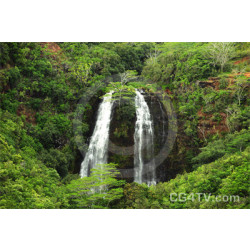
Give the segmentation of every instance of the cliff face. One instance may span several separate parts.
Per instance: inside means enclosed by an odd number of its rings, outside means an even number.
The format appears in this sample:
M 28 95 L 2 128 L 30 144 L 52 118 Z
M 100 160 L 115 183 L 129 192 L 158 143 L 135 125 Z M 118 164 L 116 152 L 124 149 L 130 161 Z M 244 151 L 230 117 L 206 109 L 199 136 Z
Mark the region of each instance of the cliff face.
M 110 131 L 110 139 L 115 145 L 123 147 L 132 147 L 134 144 L 134 136 L 136 117 L 134 102 L 125 102 L 120 107 L 117 103 L 114 108 Z M 165 110 L 164 106 L 159 99 L 158 96 L 152 93 L 143 93 L 144 97 L 150 110 L 151 117 L 153 122 L 154 134 L 154 156 L 158 155 L 166 142 L 168 134 L 168 117 L 167 110 Z M 173 149 L 170 153 L 168 157 L 164 158 L 162 163 L 158 166 L 156 166 L 156 173 L 157 181 L 160 182 L 172 179 L 185 168 L 184 151 L 180 150 L 182 141 L 180 135 L 177 139 Z M 126 174 L 126 169 L 134 169 L 134 155 L 121 155 L 109 152 L 109 161 L 118 164 L 118 169 L 120 169 L 122 176 Z M 125 180 L 132 183 L 133 178 L 131 177 Z M 180 156 L 179 152 L 183 152 Z
M 124 169 L 133 169 L 134 165 L 134 159 L 133 154 L 125 155 L 126 148 L 131 147 L 133 153 L 134 138 L 135 124 L 136 118 L 134 98 L 130 100 L 122 101 L 119 106 L 119 101 L 115 102 L 112 114 L 112 119 L 110 127 L 110 141 L 114 144 L 115 148 L 119 151 L 118 154 L 113 152 L 109 151 L 108 156 L 108 162 L 112 162 L 117 164 L 121 172 L 121 176 L 123 176 Z M 130 178 L 126 181 L 132 182 L 134 178 Z M 120 147 L 120 149 L 117 148 Z
M 112 118 L 110 126 L 110 140 L 115 146 L 120 147 L 120 151 L 117 153 L 113 153 L 110 149 L 108 153 L 108 162 L 116 163 L 119 170 L 120 170 L 121 174 L 120 178 L 123 178 L 127 174 L 127 169 L 133 172 L 134 164 L 134 157 L 133 153 L 134 137 L 136 117 L 135 104 L 132 97 L 130 101 L 121 102 L 121 106 L 117 101 L 114 105 L 112 113 Z M 164 107 L 157 95 L 150 93 L 144 93 L 144 97 L 150 110 L 151 117 L 153 122 L 154 132 L 154 156 L 157 156 L 166 142 L 168 134 L 168 112 Z M 186 166 L 185 161 L 185 150 L 184 150 L 186 138 L 180 130 L 173 148 L 169 153 L 168 157 L 164 158 L 162 163 L 156 167 L 156 173 L 157 181 L 161 182 L 172 179 L 178 174 L 183 172 Z M 97 97 L 91 99 L 91 105 L 93 108 L 88 112 L 87 117 L 89 128 L 86 143 L 89 143 L 94 129 L 99 105 L 100 105 L 101 99 Z M 79 153 L 75 164 L 74 173 L 79 173 L 81 164 L 83 160 L 83 156 Z M 130 147 L 133 149 L 130 155 L 122 155 L 122 150 Z M 128 182 L 133 182 L 133 176 L 125 179 Z

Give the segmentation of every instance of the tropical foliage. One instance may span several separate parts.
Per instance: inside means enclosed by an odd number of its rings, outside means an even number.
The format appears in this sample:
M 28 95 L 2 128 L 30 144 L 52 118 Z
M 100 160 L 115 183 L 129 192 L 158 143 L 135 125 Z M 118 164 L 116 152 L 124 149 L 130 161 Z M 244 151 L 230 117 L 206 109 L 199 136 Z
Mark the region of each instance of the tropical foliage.
M 249 204 L 249 130 L 250 124 L 249 109 L 250 43 L 81 43 L 16 43 L 0 43 L 0 208 L 247 208 Z M 79 178 L 79 163 L 83 159 L 76 143 L 88 141 L 93 130 L 97 109 L 101 97 L 112 90 L 119 106 L 115 114 L 119 129 L 114 130 L 114 136 L 118 142 L 122 138 L 130 139 L 135 115 L 133 99 L 135 87 L 151 93 L 164 92 L 171 100 L 178 116 L 178 134 L 174 149 L 169 156 L 169 163 L 176 169 L 170 179 L 151 187 L 119 179 L 119 164 L 123 162 L 130 164 L 128 158 L 112 156 L 113 163 L 94 169 L 89 177 Z M 79 100 L 90 88 L 97 89 L 91 95 L 89 102 L 83 110 L 83 115 L 77 137 L 73 132 L 73 124 Z M 215 201 L 217 196 L 239 196 L 239 200 Z M 178 199 L 178 194 L 187 194 L 186 199 Z M 203 196 L 199 197 L 199 193 L 210 195 L 209 199 Z M 176 199 L 171 201 L 171 194 Z

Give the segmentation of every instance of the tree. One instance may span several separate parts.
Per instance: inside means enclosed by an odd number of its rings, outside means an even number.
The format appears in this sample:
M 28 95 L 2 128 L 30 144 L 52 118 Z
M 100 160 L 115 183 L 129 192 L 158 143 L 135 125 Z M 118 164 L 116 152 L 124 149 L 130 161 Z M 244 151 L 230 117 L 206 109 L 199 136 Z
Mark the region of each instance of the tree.
M 234 134 L 228 134 L 226 138 L 226 142 L 224 144 L 226 145 L 226 149 L 228 153 L 236 152 L 238 151 L 242 152 L 244 150 L 249 146 L 250 146 L 250 136 L 249 129 L 243 129 L 239 132 L 235 132 Z
M 241 105 L 241 101 L 244 97 L 246 95 L 246 91 L 245 90 L 248 86 L 247 82 L 247 78 L 244 76 L 241 76 L 237 77 L 235 84 L 233 87 L 235 91 L 235 95 L 237 98 L 239 107 Z
M 91 173 L 89 177 L 85 177 L 77 180 L 73 180 L 68 186 L 67 184 L 67 189 L 69 200 L 69 204 L 70 202 L 72 208 L 109 208 L 111 202 L 121 198 L 123 195 L 123 189 L 120 187 L 126 182 L 122 180 L 117 180 L 116 177 L 119 172 L 116 168 L 116 164 L 109 163 L 111 164 L 106 164 L 100 165 L 96 168 L 91 170 Z
M 57 149 L 52 148 L 50 149 L 41 151 L 39 158 L 43 161 L 46 166 L 46 167 L 56 169 L 58 173 L 62 178 L 66 176 L 68 174 L 68 170 L 70 166 L 70 161 L 72 157 L 70 157 L 70 154 L 66 154 L 66 153 L 61 151 Z
M 226 110 L 225 109 L 227 116 L 226 122 L 227 126 L 231 132 L 236 130 L 240 128 L 241 124 L 242 115 L 241 112 L 240 107 L 235 103 L 233 104 L 228 106 Z
M 60 184 L 59 180 L 59 176 L 56 171 L 45 166 L 35 158 L 31 159 L 27 152 L 33 150 L 28 147 L 25 151 L 21 151 L 21 155 L 13 155 L 9 156 L 7 155 L 3 158 L 4 162 L 0 162 L 0 208 L 10 209 L 25 208 L 59 208 L 64 203 L 65 199 L 62 195 L 59 195 Z M 12 160 L 7 160 L 8 157 Z
M 207 89 L 209 90 L 204 90 L 203 93 L 203 95 L 201 95 L 202 98 L 205 102 L 205 106 L 206 106 L 214 101 L 217 94 L 217 92 L 211 89 Z M 207 93 L 205 92 L 210 91 Z
M 151 50 L 148 56 L 148 60 L 145 62 L 148 64 L 155 64 L 157 62 L 157 58 L 160 53 L 160 51 L 155 47 L 154 51 L 152 52 Z
M 224 141 L 222 141 L 221 139 L 216 141 L 208 143 L 207 147 L 201 148 L 201 153 L 192 159 L 192 163 L 197 164 L 204 164 L 209 163 L 223 156 L 226 152 L 225 145 Z
M 216 43 L 211 43 L 208 47 L 207 57 L 210 59 L 212 59 L 212 63 L 214 66 L 219 65 L 222 73 L 224 68 L 224 67 L 227 62 L 232 58 L 235 50 L 234 47 L 234 43 L 230 42 L 214 42 Z
M 206 142 L 207 142 L 206 135 L 206 129 L 204 121 L 199 127 L 198 125 L 198 128 L 202 135 L 205 141 Z
M 128 70 L 123 73 L 120 73 L 121 80 L 121 84 L 124 85 L 131 80 L 135 79 L 137 76 L 137 72 L 134 70 Z
M 134 91 L 135 93 L 134 87 L 128 86 L 126 84 L 137 77 L 137 72 L 133 70 L 129 70 L 125 72 L 120 74 L 121 80 L 121 82 L 111 82 L 108 87 L 109 92 L 110 90 L 114 91 L 114 94 L 112 96 L 112 100 L 118 100 L 119 102 L 119 106 L 120 108 L 121 101 L 122 99 L 127 100 L 131 99 L 131 96 L 134 96 Z
M 75 81 L 79 82 L 79 86 L 82 87 L 86 86 L 90 77 L 91 73 L 91 69 L 93 62 L 88 60 L 87 59 L 82 57 L 78 61 L 73 64 L 75 65 L 71 68 L 72 76 L 77 80 Z

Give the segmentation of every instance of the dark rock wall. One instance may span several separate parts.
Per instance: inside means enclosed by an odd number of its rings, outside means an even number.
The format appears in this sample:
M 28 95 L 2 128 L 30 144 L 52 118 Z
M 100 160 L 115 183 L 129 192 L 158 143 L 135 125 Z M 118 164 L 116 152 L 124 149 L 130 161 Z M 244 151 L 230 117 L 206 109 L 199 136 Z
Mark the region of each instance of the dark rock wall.
M 134 97 L 130 100 L 122 101 L 120 105 L 118 101 L 115 102 L 112 112 L 112 118 L 110 126 L 110 141 L 117 146 L 126 147 L 134 146 L 134 136 L 136 117 L 136 112 L 134 102 Z M 157 95 L 150 93 L 144 93 L 144 97 L 149 107 L 151 116 L 152 116 L 154 128 L 154 153 L 155 157 L 159 153 L 166 141 L 168 134 L 168 114 Z M 181 137 L 177 137 L 175 145 L 169 155 L 156 169 L 157 181 L 161 182 L 169 180 L 175 177 L 177 174 L 182 172 L 185 167 L 185 162 L 183 162 L 182 158 L 179 154 L 180 150 Z M 134 155 L 126 155 L 116 154 L 109 151 L 108 154 L 108 162 L 112 162 L 117 164 L 121 174 L 120 178 L 126 174 L 129 170 L 132 171 L 134 167 Z M 93 109 L 88 115 L 90 129 L 88 135 L 87 143 L 88 143 L 93 132 L 96 120 L 98 108 L 101 101 L 99 98 L 94 98 L 91 102 Z M 81 163 L 83 159 L 80 155 L 74 172 L 79 172 Z M 133 182 L 133 177 L 126 178 L 126 182 Z

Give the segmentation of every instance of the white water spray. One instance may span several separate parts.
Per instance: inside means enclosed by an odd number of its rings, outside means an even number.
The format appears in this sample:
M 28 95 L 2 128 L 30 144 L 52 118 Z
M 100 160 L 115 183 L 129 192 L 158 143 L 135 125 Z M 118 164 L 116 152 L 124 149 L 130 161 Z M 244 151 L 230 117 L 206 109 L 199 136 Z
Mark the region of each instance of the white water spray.
M 106 164 L 107 162 L 107 156 L 109 136 L 110 125 L 112 108 L 113 106 L 112 95 L 113 91 L 111 91 L 104 97 L 102 102 L 98 110 L 97 120 L 96 123 L 93 134 L 91 138 L 88 151 L 85 156 L 84 160 L 81 165 L 80 176 L 83 177 L 87 177 L 89 174 L 90 169 L 93 168 L 97 167 L 97 164 Z
M 137 90 L 136 91 L 135 103 L 136 107 L 136 114 L 137 118 L 135 126 L 134 143 L 135 141 L 134 150 L 134 171 L 135 169 L 134 181 L 138 183 L 145 183 L 148 185 L 152 185 L 156 184 L 155 164 L 153 159 L 154 155 L 154 148 L 153 123 L 150 115 L 150 111 L 148 106 L 142 94 Z

